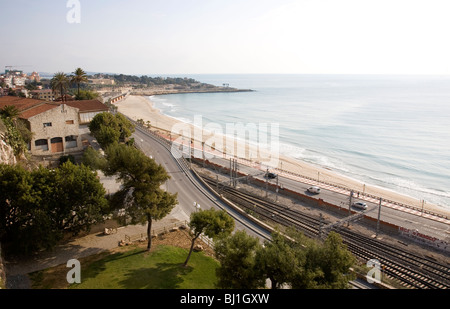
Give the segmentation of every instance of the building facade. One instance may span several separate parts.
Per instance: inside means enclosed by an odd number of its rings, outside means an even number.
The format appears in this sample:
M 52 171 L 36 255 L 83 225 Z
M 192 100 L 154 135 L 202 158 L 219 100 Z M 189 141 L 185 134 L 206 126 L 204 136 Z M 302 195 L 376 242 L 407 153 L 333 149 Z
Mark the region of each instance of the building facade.
M 20 118 L 27 120 L 31 132 L 33 132 L 33 137 L 29 147 L 30 152 L 34 155 L 48 155 L 58 153 L 68 153 L 82 151 L 83 147 L 79 130 L 78 109 L 62 104 L 45 104 L 31 110 L 23 112 Z
M 32 98 L 35 99 L 43 100 L 48 101 L 55 101 L 55 93 L 50 89 L 42 89 L 38 90 L 32 90 L 31 93 Z
M 80 130 L 80 125 L 86 126 L 95 115 L 101 112 L 109 111 L 107 106 L 97 100 L 91 100 L 60 102 L 49 102 L 41 100 L 5 96 L 0 98 L 0 109 L 10 105 L 14 106 L 21 112 L 19 118 L 25 121 L 29 129 L 33 134 L 32 139 L 29 145 L 29 149 L 32 155 L 43 155 L 62 154 L 82 151 L 84 147 L 82 141 L 82 130 Z

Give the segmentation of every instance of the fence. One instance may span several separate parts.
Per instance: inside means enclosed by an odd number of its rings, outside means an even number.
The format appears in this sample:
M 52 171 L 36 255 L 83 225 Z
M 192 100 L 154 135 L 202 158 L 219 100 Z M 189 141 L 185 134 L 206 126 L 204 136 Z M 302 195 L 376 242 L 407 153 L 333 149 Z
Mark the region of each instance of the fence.
M 157 229 L 152 229 L 151 232 L 152 238 L 157 236 L 166 234 L 170 232 L 176 231 L 179 229 L 189 229 L 187 221 L 177 221 L 179 222 L 172 223 Z M 138 233 L 140 234 L 128 235 L 123 236 L 125 237 L 124 243 L 130 243 L 138 241 L 147 241 L 147 233 Z M 202 234 L 199 238 L 206 244 L 211 248 L 215 247 L 212 240 L 206 236 Z
M 171 231 L 174 231 L 180 228 L 187 227 L 187 222 L 178 221 L 178 222 L 173 223 L 162 227 L 157 229 L 152 229 L 151 232 L 152 237 L 165 234 Z M 138 241 L 147 240 L 147 234 L 145 233 L 138 233 L 140 234 L 129 235 L 125 235 L 125 242 L 131 243 L 132 242 Z

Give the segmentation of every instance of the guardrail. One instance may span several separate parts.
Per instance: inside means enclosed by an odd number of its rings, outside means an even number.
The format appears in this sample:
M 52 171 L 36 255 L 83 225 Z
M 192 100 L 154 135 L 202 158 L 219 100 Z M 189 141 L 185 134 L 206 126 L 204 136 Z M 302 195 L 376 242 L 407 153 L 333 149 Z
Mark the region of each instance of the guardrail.
M 159 235 L 163 235 L 171 231 L 175 231 L 175 230 L 180 228 L 183 227 L 187 228 L 188 226 L 187 221 L 179 221 L 174 223 L 166 225 L 158 229 L 152 229 L 151 232 L 152 237 L 158 236 Z M 126 243 L 130 243 L 138 241 L 144 241 L 148 240 L 147 238 L 147 234 L 145 233 L 140 233 L 138 234 L 130 235 L 126 235 L 124 236 L 125 240 Z
M 188 229 L 189 231 L 189 226 L 187 221 L 177 221 L 179 222 L 172 223 L 158 229 L 151 229 L 151 236 L 154 237 L 160 236 L 172 232 L 176 231 L 179 229 Z M 124 244 L 128 243 L 132 243 L 138 241 L 142 242 L 147 240 L 147 233 L 138 233 L 140 234 L 128 235 L 124 235 Z M 207 245 L 212 249 L 214 249 L 214 243 L 212 239 L 203 234 L 201 234 L 199 238 Z

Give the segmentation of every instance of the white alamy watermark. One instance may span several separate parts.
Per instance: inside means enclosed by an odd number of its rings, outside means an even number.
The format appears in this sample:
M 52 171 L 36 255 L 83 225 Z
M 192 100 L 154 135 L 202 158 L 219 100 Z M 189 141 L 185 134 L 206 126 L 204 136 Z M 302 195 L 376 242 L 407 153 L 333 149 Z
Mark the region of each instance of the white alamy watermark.
M 171 135 L 174 139 L 172 145 L 172 154 L 175 158 L 186 157 L 190 156 L 196 158 L 209 160 L 215 157 L 222 155 L 233 157 L 244 158 L 272 167 L 278 167 L 280 150 L 279 147 L 279 123 L 226 123 L 225 126 L 215 123 L 211 123 L 203 124 L 203 117 L 197 114 L 194 118 L 193 126 L 186 123 L 178 123 L 173 126 L 171 130 Z
M 72 259 L 68 261 L 66 265 L 68 268 L 72 268 L 73 269 L 69 270 L 66 276 L 66 279 L 69 284 L 77 283 L 81 283 L 81 267 L 80 262 L 76 259 Z
M 79 0 L 68 0 L 66 4 L 66 7 L 70 9 L 67 13 L 66 16 L 66 21 L 71 24 L 76 23 L 78 24 L 81 23 L 81 4 Z
M 368 272 L 366 276 L 367 282 L 371 284 L 376 283 L 381 283 L 381 264 L 379 260 L 375 259 L 372 259 L 368 261 L 366 265 L 369 268 L 371 268 Z

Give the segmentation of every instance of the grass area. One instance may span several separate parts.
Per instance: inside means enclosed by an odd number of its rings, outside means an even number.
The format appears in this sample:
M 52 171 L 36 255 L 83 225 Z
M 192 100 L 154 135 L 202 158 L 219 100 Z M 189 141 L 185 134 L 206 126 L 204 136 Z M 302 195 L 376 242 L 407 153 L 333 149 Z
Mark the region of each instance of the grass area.
M 70 269 L 63 265 L 30 274 L 33 288 L 45 289 L 50 288 L 91 289 L 213 289 L 216 281 L 215 272 L 220 263 L 200 252 L 193 252 L 187 267 L 182 266 L 189 252 L 185 249 L 166 245 L 159 245 L 150 252 L 137 246 L 129 247 L 125 250 L 114 253 L 103 253 L 80 260 L 81 266 L 81 283 L 69 285 L 66 280 L 67 273 Z

